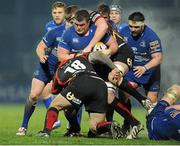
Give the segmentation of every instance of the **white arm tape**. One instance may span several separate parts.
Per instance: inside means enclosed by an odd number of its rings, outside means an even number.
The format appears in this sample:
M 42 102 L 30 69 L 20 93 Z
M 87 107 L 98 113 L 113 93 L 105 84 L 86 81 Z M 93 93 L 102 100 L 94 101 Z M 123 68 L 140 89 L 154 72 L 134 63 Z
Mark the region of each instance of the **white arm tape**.
M 122 75 L 123 77 L 125 73 L 125 69 L 119 64 L 114 63 L 117 68 L 118 68 Z
M 114 93 L 117 87 L 110 82 L 105 82 L 108 88 L 108 90 L 112 90 Z

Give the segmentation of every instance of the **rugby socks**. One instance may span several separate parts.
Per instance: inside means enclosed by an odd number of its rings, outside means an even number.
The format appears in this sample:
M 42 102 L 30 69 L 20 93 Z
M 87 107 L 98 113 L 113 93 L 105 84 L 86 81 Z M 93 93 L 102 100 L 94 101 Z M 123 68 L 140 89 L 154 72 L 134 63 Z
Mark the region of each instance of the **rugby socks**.
M 79 109 L 77 115 L 77 120 L 79 126 L 81 124 L 81 120 L 82 116 L 83 107 L 79 107 L 81 108 Z
M 52 101 L 52 97 L 51 96 L 49 97 L 48 98 L 43 100 L 44 104 L 47 110 L 50 105 Z
M 80 132 L 80 126 L 77 119 L 77 110 L 76 110 L 73 108 L 68 108 L 70 109 L 66 109 L 64 113 L 65 116 L 69 123 L 69 127 L 70 131 L 76 132 Z
M 122 96 L 120 99 L 120 100 L 127 108 L 131 113 L 131 103 L 130 99 L 124 99 Z M 130 128 L 130 124 L 128 120 L 124 119 L 123 126 L 122 125 L 123 129 L 129 129 Z M 119 95 L 121 96 L 123 95 Z
M 54 124 L 57 120 L 59 111 L 55 108 L 54 107 L 50 107 L 52 108 L 49 108 L 46 114 L 45 122 L 43 132 L 47 132 L 45 133 L 50 134 L 51 131 Z
M 36 102 L 30 101 L 29 98 L 26 100 L 26 102 L 24 110 L 24 114 L 22 124 L 22 128 L 23 126 L 26 130 L 27 129 L 29 120 L 34 111 L 36 106 Z
M 96 128 L 98 136 L 99 135 L 103 133 L 110 132 L 111 130 L 111 128 L 112 122 L 105 122 L 107 121 L 99 123 L 98 123 Z
M 113 121 L 113 119 L 114 109 L 109 105 L 108 104 L 108 109 L 106 113 L 106 120 L 109 121 Z
M 96 133 L 95 131 L 89 130 L 88 135 L 89 138 L 93 138 L 97 136 L 98 135 L 108 132 L 112 131 L 111 130 L 111 128 L 112 122 L 108 122 L 104 121 L 105 122 L 98 123 L 96 127 Z
M 124 104 L 121 103 L 119 99 L 115 98 L 114 99 L 110 105 L 114 108 L 114 110 L 120 114 L 124 119 L 130 123 L 133 123 L 137 121 L 132 114 L 127 108 Z
M 140 94 L 136 89 L 137 88 L 133 88 L 129 82 L 127 80 L 123 79 L 121 83 L 118 88 L 119 88 L 128 93 L 132 96 L 136 98 L 141 104 L 142 102 L 142 100 L 146 100 L 147 98 Z

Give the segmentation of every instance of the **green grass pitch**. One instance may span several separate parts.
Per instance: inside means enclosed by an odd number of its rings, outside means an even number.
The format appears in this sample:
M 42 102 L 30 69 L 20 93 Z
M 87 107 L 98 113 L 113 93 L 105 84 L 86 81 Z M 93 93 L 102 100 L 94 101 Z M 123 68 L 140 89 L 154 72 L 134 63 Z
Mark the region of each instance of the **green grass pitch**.
M 52 133 L 51 137 L 47 139 L 45 138 L 39 138 L 35 136 L 38 131 L 42 130 L 44 122 L 45 114 L 46 110 L 44 106 L 42 106 L 38 105 L 30 121 L 27 136 L 19 137 L 21 136 L 16 136 L 17 129 L 18 129 L 21 123 L 24 106 L 22 105 L 2 105 L 1 103 L 0 108 L 0 145 L 35 145 L 70 145 L 145 145 L 149 144 L 154 145 L 179 145 L 180 143 L 176 141 L 171 140 L 167 141 L 152 141 L 148 140 L 147 135 L 147 131 L 146 129 L 140 133 L 137 139 L 133 140 L 127 140 L 123 138 L 117 140 L 109 138 L 95 138 L 91 139 L 86 136 L 89 126 L 89 120 L 88 116 L 86 112 L 83 112 L 83 114 L 81 126 L 82 132 L 84 136 L 82 137 L 77 137 L 69 138 L 63 137 L 64 132 L 65 134 L 66 128 L 66 121 L 63 115 L 63 112 L 60 112 L 59 117 L 62 123 L 62 126 L 58 129 L 52 132 Z M 138 119 L 145 125 L 145 116 L 146 114 L 144 109 L 134 109 L 133 112 Z M 119 122 L 122 123 L 122 119 L 118 114 L 114 114 L 114 119 Z

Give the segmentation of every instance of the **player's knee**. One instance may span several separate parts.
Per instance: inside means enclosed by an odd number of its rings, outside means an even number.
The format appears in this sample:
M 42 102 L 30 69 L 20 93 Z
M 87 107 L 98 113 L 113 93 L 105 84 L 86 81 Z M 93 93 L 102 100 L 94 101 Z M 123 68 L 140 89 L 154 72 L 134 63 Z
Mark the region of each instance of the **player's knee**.
M 95 120 L 91 120 L 90 123 L 90 129 L 93 133 L 97 133 L 96 132 L 97 128 L 96 130 L 97 125 L 97 121 Z
M 96 128 L 97 124 L 91 124 L 90 126 L 90 130 L 94 133 L 96 133 L 97 128 L 96 130 Z
M 35 93 L 30 93 L 29 98 L 29 100 L 36 101 L 38 100 L 39 95 Z
M 111 104 L 115 97 L 115 90 L 112 90 L 108 88 L 108 104 Z

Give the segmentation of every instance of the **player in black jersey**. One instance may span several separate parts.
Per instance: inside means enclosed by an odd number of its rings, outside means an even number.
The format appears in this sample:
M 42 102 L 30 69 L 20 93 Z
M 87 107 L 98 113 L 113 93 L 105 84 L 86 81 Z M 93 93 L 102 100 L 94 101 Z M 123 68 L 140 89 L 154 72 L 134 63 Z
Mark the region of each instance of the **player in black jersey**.
M 78 55 L 78 56 L 69 60 L 62 61 L 57 70 L 55 76 L 53 86 L 53 93 L 61 93 L 56 96 L 46 114 L 45 125 L 43 131 L 39 132 L 38 136 L 43 137 L 49 137 L 54 123 L 57 119 L 59 111 L 60 111 L 69 107 L 74 107 L 72 108 L 79 109 L 84 103 L 86 111 L 90 114 L 90 129 L 88 133 L 88 137 L 93 137 L 97 134 L 111 130 L 115 138 L 118 138 L 120 130 L 120 127 L 112 122 L 104 122 L 105 118 L 105 114 L 107 109 L 107 87 L 105 83 L 96 73 L 92 66 L 91 62 L 95 62 L 99 61 L 107 65 L 116 72 L 114 77 L 118 77 L 119 73 L 112 62 L 107 56 L 100 52 L 93 52 L 91 53 L 86 53 L 82 55 Z

